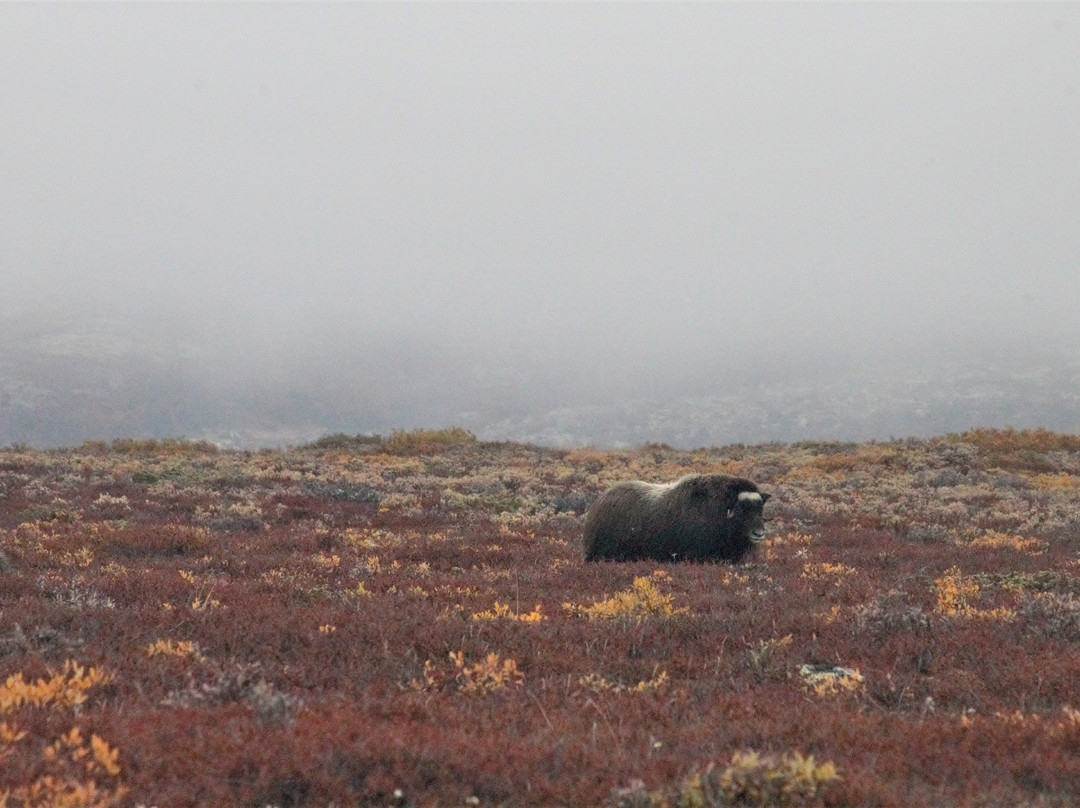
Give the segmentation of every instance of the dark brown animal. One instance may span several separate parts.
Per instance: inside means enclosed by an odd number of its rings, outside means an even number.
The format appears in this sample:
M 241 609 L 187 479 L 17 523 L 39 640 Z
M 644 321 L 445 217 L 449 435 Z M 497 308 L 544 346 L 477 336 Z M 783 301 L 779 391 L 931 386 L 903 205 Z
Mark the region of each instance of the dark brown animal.
M 651 559 L 661 561 L 739 561 L 765 537 L 763 507 L 770 497 L 749 480 L 723 475 L 693 474 L 669 484 L 654 484 L 638 481 L 618 483 L 601 495 L 585 517 L 584 548 L 586 561 Z

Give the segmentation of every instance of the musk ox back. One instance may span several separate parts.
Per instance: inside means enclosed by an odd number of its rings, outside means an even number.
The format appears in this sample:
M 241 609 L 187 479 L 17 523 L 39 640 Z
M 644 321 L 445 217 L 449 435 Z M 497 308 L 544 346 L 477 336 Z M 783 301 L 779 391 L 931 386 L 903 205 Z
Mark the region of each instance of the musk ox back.
M 585 560 L 620 560 L 651 559 L 663 561 L 738 561 L 764 537 L 763 505 L 771 495 L 759 492 L 753 481 L 729 476 L 693 474 L 669 484 L 653 484 L 637 481 L 616 484 L 601 495 L 586 516 L 584 531 Z

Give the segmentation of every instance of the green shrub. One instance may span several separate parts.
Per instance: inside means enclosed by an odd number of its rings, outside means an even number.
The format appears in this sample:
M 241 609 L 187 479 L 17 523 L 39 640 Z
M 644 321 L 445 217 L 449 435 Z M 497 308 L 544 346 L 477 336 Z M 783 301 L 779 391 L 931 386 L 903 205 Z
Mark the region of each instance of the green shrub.
M 379 434 L 366 435 L 362 433 L 351 436 L 344 433 L 336 433 L 323 436 L 301 447 L 307 449 L 351 451 L 361 451 L 380 446 L 385 439 Z
M 396 430 L 383 443 L 384 450 L 391 454 L 407 455 L 439 452 L 451 447 L 473 444 L 478 441 L 477 436 L 469 430 L 459 427 L 452 427 L 438 430 L 427 430 L 419 429 L 410 431 Z
M 758 806 L 762 808 L 805 804 L 817 796 L 821 786 L 839 777 L 835 765 L 829 762 L 817 765 L 812 756 L 803 756 L 799 753 L 781 756 L 760 754 L 752 750 L 733 754 L 730 764 L 723 770 L 710 763 L 703 772 L 693 774 L 673 789 L 670 797 L 658 792 L 649 792 L 639 780 L 630 787 L 613 791 L 611 803 L 616 808 L 720 808 L 724 806 Z

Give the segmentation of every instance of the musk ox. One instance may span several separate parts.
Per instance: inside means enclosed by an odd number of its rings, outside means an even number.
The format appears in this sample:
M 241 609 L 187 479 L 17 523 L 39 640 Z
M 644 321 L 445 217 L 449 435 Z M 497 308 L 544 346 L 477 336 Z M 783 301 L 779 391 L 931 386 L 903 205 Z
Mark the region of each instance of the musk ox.
M 584 530 L 585 560 L 618 560 L 653 559 L 663 561 L 738 561 L 764 537 L 763 505 L 771 495 L 759 492 L 757 486 L 749 480 L 723 475 L 691 474 L 669 484 L 654 484 L 638 481 L 618 483 L 602 494 L 586 515 Z

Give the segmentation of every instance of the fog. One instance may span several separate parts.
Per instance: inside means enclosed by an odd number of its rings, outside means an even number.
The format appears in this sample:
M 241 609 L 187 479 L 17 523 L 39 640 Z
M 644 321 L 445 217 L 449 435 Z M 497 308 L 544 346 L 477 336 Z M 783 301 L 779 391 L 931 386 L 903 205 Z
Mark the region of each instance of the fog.
M 854 438 L 982 425 L 1080 427 L 1071 374 L 1080 366 L 1080 4 L 575 4 L 198 4 L 2 4 L 0 12 L 0 441 L 60 442 L 125 435 L 241 435 L 259 425 L 265 441 L 312 433 L 465 423 L 482 435 L 584 443 Z M 983 397 L 1009 397 L 1009 407 L 960 410 L 952 420 L 910 421 L 896 413 L 930 406 L 918 395 L 880 422 L 814 421 L 834 377 L 845 379 L 837 397 L 884 382 L 905 391 L 921 367 L 955 383 L 958 368 L 978 373 Z M 786 426 L 681 431 L 672 426 L 705 400 L 750 408 L 766 386 L 774 397 L 815 390 Z M 1015 393 L 1017 374 L 1046 365 L 1039 391 Z M 633 401 L 633 434 L 613 429 Z M 696 402 L 658 422 L 655 413 L 691 399 Z M 956 403 L 975 389 L 961 385 L 945 396 Z M 103 414 L 87 420 L 88 400 Z

